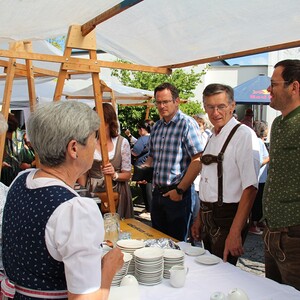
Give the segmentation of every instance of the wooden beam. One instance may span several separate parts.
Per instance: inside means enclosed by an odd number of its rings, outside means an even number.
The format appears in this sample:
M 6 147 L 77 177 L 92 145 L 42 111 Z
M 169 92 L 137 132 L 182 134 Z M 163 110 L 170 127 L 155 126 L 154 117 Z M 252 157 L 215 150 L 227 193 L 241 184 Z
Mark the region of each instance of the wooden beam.
M 185 67 L 190 66 L 207 63 L 234 58 L 251 55 L 261 53 L 270 52 L 284 49 L 291 48 L 300 47 L 300 40 L 299 40 L 297 41 L 296 41 L 285 43 L 257 48 L 228 54 L 210 57 L 205 58 L 192 61 L 175 64 L 167 65 L 162 67 L 175 69 L 173 68 L 181 68 Z
M 89 73 L 93 72 L 98 73 L 100 72 L 100 67 L 97 65 L 90 66 L 89 64 L 88 66 L 81 64 L 65 63 L 63 64 L 62 65 L 62 69 L 67 71 L 70 70 L 76 70 L 80 72 L 80 71 L 84 73 Z
M 99 130 L 100 146 L 102 157 L 102 164 L 103 166 L 109 163 L 109 156 L 108 151 L 106 134 L 103 107 L 102 102 L 102 95 L 101 86 L 99 78 L 99 74 L 95 73 L 92 73 L 93 88 L 95 99 L 95 104 L 96 110 L 99 116 L 101 121 L 103 122 L 100 126 Z M 116 211 L 115 203 L 113 195 L 113 190 L 112 177 L 109 175 L 104 175 L 106 192 L 108 197 L 109 209 L 110 213 L 115 213 Z M 97 56 L 96 51 L 90 50 L 90 58 L 94 60 Z
M 32 66 L 32 69 L 35 74 L 33 75 L 36 77 L 46 76 L 57 77 L 59 72 L 50 70 L 47 69 L 39 68 Z M 26 65 L 18 63 L 16 63 L 16 70 L 15 75 L 24 76 L 24 77 L 27 75 L 26 70 Z M 4 60 L 0 60 L 0 66 L 4 67 L 4 71 L 5 73 L 8 65 L 8 61 Z M 23 75 L 24 74 L 26 75 Z
M 13 83 L 16 65 L 16 59 L 14 58 L 10 58 L 8 64 L 8 73 L 6 81 L 3 95 L 2 108 L 2 113 L 6 120 L 8 120 L 8 116 L 9 112 L 11 95 L 12 93 Z M 2 133 L 0 137 L 0 173 L 2 169 L 3 158 L 4 154 L 5 144 L 6 133 Z
M 63 95 L 68 99 L 84 99 L 88 100 L 91 99 L 91 100 L 95 99 L 95 96 L 89 95 L 83 96 L 85 95 L 79 95 L 77 96 L 65 94 L 63 92 L 62 96 Z M 150 98 L 147 97 L 147 98 L 127 96 L 115 96 L 115 99 L 118 100 L 122 101 L 123 100 L 125 101 L 129 99 L 130 97 L 130 100 L 134 100 L 139 101 L 143 100 L 146 101 Z M 103 98 L 103 101 L 109 102 L 112 100 L 110 99 Z
M 89 59 L 79 58 L 72 57 L 66 58 L 62 56 L 45 54 L 32 53 L 28 53 L 19 51 L 7 50 L 0 50 L 0 57 L 4 57 L 20 59 L 27 59 L 41 61 L 45 61 L 59 63 L 64 63 L 66 62 L 74 64 L 80 64 L 90 66 L 98 65 L 101 69 L 101 67 L 105 68 L 122 69 L 136 71 L 140 71 L 152 73 L 170 74 L 173 72 L 170 68 L 139 65 L 117 62 L 112 62 L 97 60 L 98 59 L 93 60 Z
M 154 104 L 144 103 L 130 103 L 132 104 L 126 103 L 119 103 L 119 105 L 124 106 L 144 106 L 151 107 L 155 107 L 155 106 Z
M 122 12 L 126 10 L 134 5 L 143 1 L 144 0 L 124 0 L 118 4 L 87 22 L 81 26 L 81 30 L 82 36 L 85 36 L 93 30 L 96 26 L 105 21 Z
M 54 96 L 53 100 L 55 101 L 59 101 L 61 98 L 65 81 L 65 80 L 67 77 L 67 70 L 63 68 L 63 64 L 62 62 L 60 69 L 58 78 L 54 94 Z M 67 47 L 65 48 L 64 57 L 67 58 L 71 55 L 72 49 L 72 48 Z
M 36 95 L 35 88 L 34 75 L 33 70 L 32 61 L 27 59 L 26 62 L 27 80 L 28 88 L 29 100 L 30 106 L 30 110 L 32 113 L 35 109 L 36 103 Z M 32 50 L 32 43 L 30 42 L 24 42 L 24 46 L 26 51 L 31 52 Z

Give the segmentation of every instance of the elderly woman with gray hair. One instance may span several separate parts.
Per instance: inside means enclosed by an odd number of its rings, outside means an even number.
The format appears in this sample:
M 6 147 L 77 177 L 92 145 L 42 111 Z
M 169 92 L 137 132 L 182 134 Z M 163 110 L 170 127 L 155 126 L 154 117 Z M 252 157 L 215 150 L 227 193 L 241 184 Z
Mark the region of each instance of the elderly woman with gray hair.
M 80 197 L 73 188 L 78 177 L 91 168 L 96 140 L 96 133 L 100 124 L 98 115 L 86 105 L 78 102 L 55 102 L 38 108 L 31 115 L 27 123 L 27 131 L 34 149 L 38 155 L 42 167 L 21 172 L 12 184 L 8 193 L 3 215 L 3 262 L 6 275 L 15 287 L 14 291 L 5 288 L 6 296 L 12 297 L 15 291 L 14 299 L 34 299 L 38 298 L 59 299 L 107 299 L 113 277 L 123 264 L 123 255 L 119 249 L 113 249 L 102 258 L 102 244 L 104 236 L 103 221 L 100 211 L 93 199 Z

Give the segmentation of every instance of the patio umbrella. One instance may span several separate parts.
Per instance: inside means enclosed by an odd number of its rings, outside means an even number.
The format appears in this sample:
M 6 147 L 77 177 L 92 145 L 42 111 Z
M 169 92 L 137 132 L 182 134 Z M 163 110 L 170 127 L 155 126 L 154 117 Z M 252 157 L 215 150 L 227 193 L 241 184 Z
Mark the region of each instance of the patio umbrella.
M 252 105 L 259 104 L 263 104 L 268 105 L 270 102 L 270 95 L 267 89 L 269 87 L 270 83 L 270 77 L 269 77 L 265 75 L 259 75 L 239 85 L 234 88 L 234 98 L 237 104 L 248 104 Z

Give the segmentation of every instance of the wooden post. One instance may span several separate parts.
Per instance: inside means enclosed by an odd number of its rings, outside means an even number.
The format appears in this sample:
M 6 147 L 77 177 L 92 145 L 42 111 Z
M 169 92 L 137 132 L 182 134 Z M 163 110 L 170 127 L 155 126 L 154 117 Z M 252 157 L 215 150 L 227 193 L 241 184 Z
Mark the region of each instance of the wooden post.
M 91 73 L 95 102 L 96 110 L 100 118 L 101 122 L 99 130 L 99 137 L 101 141 L 100 145 L 101 149 L 103 165 L 108 163 L 109 159 L 107 147 L 107 143 L 104 119 L 103 108 L 102 90 L 101 88 L 99 75 L 100 71 L 100 67 L 97 62 L 96 41 L 95 30 L 92 31 L 85 36 L 82 36 L 81 31 L 81 25 L 73 25 L 69 28 L 64 55 L 65 62 L 61 64 L 60 70 L 54 96 L 54 101 L 60 101 L 63 90 L 64 82 L 67 77 L 69 70 L 74 71 L 82 71 Z M 88 50 L 90 59 L 90 61 L 94 61 L 94 66 L 90 65 L 88 66 L 77 64 L 68 63 L 73 48 L 76 49 L 81 49 Z M 109 202 L 109 208 L 110 212 L 116 212 L 115 203 L 113 197 L 113 190 L 112 179 L 110 175 L 105 175 L 106 190 Z
M 11 98 L 13 86 L 13 81 L 18 70 L 18 69 L 22 67 L 21 65 L 16 63 L 16 58 L 10 58 L 8 63 L 5 87 L 3 97 L 2 109 L 2 113 L 7 121 L 9 112 Z M 26 75 L 28 86 L 28 91 L 29 97 L 30 107 L 31 113 L 34 109 L 36 104 L 36 97 L 34 79 L 34 75 L 32 61 L 29 59 L 25 59 L 26 63 Z M 15 42 L 10 44 L 10 50 L 15 51 L 32 52 L 32 46 L 31 42 L 25 41 Z M 0 136 L 0 171 L 1 173 L 3 160 L 6 133 L 5 133 Z
M 7 121 L 8 117 L 10 105 L 10 101 L 12 92 L 13 82 L 15 74 L 16 64 L 16 59 L 12 58 L 10 58 L 8 63 L 7 74 L 4 91 L 3 97 L 2 108 L 2 113 L 4 116 Z M 2 169 L 2 168 L 4 152 L 6 136 L 6 133 L 2 133 L 0 137 L 0 173 Z

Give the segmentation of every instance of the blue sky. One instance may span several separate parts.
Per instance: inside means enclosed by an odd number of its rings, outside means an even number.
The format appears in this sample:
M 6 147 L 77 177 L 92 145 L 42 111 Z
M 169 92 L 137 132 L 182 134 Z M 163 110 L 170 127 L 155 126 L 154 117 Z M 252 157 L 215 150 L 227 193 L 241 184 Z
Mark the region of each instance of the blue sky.
M 268 63 L 268 53 L 263 53 L 259 54 L 256 54 L 248 56 L 241 57 L 239 58 L 228 59 L 225 61 L 231 65 L 237 64 L 242 65 L 267 65 Z

